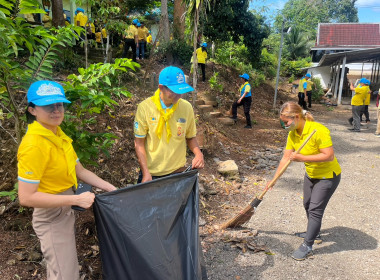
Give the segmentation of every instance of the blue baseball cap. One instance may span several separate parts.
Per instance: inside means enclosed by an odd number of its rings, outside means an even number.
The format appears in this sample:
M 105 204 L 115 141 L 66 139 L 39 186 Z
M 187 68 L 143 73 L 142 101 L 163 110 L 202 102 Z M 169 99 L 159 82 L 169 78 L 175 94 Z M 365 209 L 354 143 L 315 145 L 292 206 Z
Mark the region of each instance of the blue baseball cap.
M 136 25 L 137 24 L 139 23 L 139 20 L 137 19 L 135 19 L 131 22 Z
M 361 78 L 359 81 L 359 83 L 361 83 L 365 84 L 366 82 L 366 78 Z
M 27 92 L 27 99 L 28 103 L 32 103 L 38 106 L 43 106 L 61 102 L 66 103 L 72 103 L 66 99 L 63 87 L 59 83 L 52 81 L 43 80 L 32 83 Z
M 242 74 L 244 75 L 239 75 L 239 77 L 246 79 L 244 80 L 249 80 L 249 75 L 246 73 Z
M 304 76 L 310 78 L 311 78 L 311 74 L 309 73 L 308 73 Z
M 45 12 L 49 12 L 49 9 L 45 8 L 45 10 L 44 8 Z
M 370 80 L 366 79 L 365 80 L 364 84 L 369 85 L 370 85 Z
M 136 27 L 140 27 L 141 25 L 142 24 L 138 22 L 136 25 L 138 26 Z
M 164 68 L 161 72 L 159 76 L 159 84 L 166 86 L 172 91 L 177 94 L 182 94 L 193 91 L 194 90 L 191 86 L 186 83 L 184 72 L 179 68 L 171 66 Z
M 202 43 L 201 47 L 202 46 L 203 47 L 207 47 L 207 43 L 206 42 Z

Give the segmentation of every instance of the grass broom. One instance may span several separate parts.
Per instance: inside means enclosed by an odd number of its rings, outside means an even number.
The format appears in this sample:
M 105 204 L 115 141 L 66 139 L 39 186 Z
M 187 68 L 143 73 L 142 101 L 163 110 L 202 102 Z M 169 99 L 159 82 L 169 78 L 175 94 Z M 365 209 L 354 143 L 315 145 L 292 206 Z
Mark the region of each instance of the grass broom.
M 291 162 L 289 159 L 280 171 L 274 178 L 269 185 L 265 188 L 261 194 L 253 199 L 248 206 L 247 206 L 237 215 L 219 227 L 220 229 L 233 228 L 240 226 L 244 224 L 249 221 L 254 213 L 255 209 L 261 202 L 264 196 L 269 189 L 272 188 L 281 175 L 283 174 Z M 313 131 L 296 151 L 298 154 L 307 143 L 309 141 L 316 131 L 317 130 L 313 130 Z

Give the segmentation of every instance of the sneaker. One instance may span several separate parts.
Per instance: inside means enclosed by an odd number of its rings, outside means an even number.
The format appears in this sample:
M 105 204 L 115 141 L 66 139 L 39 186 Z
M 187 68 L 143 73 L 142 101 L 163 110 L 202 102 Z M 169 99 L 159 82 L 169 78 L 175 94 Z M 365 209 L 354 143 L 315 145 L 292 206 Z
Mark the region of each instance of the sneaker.
M 376 137 L 380 137 L 380 133 L 376 133 L 374 134 Z
M 352 125 L 353 125 L 353 120 L 352 119 L 348 119 L 349 124 Z
M 360 132 L 360 130 L 357 130 L 353 128 L 348 128 L 349 131 L 354 132 Z
M 251 129 L 253 127 L 251 125 L 247 125 L 243 128 Z
M 294 259 L 300 261 L 300 260 L 304 260 L 308 257 L 313 255 L 312 247 L 308 246 L 304 243 L 298 248 L 298 249 L 293 252 L 292 257 Z
M 294 234 L 296 235 L 294 236 L 304 239 L 306 236 L 306 232 L 299 232 Z M 315 240 L 314 241 L 315 244 L 321 244 L 322 242 L 321 236 L 319 232 Z

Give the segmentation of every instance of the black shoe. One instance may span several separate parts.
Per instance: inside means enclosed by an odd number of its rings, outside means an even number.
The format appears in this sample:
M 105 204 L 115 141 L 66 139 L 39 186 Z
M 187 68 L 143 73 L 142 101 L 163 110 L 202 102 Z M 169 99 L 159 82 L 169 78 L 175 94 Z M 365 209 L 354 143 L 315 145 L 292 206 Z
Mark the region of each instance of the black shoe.
M 354 132 L 359 132 L 361 131 L 353 128 L 348 128 L 349 131 Z
M 251 129 L 253 127 L 251 125 L 247 125 L 243 128 Z
M 353 125 L 353 120 L 349 119 L 348 120 L 349 124 L 352 125 Z
M 321 236 L 319 232 L 318 234 L 314 241 L 315 244 L 321 244 L 322 242 Z M 294 236 L 304 239 L 306 236 L 306 232 L 299 232 L 294 234 L 296 235 Z
M 308 108 L 311 108 L 313 106 L 309 105 Z

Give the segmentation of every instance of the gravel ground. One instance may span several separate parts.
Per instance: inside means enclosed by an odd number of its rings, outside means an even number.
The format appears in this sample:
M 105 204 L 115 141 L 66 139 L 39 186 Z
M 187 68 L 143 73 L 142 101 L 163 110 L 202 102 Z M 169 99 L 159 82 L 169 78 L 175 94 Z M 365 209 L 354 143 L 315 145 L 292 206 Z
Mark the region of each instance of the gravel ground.
M 330 129 L 336 156 L 342 168 L 342 178 L 339 186 L 329 203 L 325 212 L 321 231 L 323 243 L 318 245 L 314 245 L 314 257 L 303 261 L 295 261 L 290 257 L 293 251 L 303 242 L 293 234 L 297 232 L 304 231 L 306 227 L 306 217 L 302 203 L 302 185 L 304 173 L 304 167 L 302 163 L 292 163 L 273 189 L 268 192 L 247 226 L 252 231 L 257 230 L 256 242 L 266 246 L 272 254 L 262 252 L 256 253 L 249 251 L 245 253 L 236 248 L 232 248 L 230 244 L 219 241 L 207 245 L 205 256 L 209 279 L 325 279 L 380 279 L 380 251 L 378 244 L 380 237 L 380 225 L 378 216 L 380 212 L 380 178 L 379 174 L 380 162 L 380 139 L 374 136 L 376 122 L 375 118 L 376 114 L 374 106 L 370 107 L 370 112 L 373 122 L 367 126 L 363 126 L 362 133 L 354 133 L 347 130 L 348 126 L 347 119 L 350 115 L 350 106 L 340 106 L 341 113 L 333 118 L 328 116 L 317 116 L 315 120 L 324 124 Z M 231 234 L 239 232 L 235 230 Z

